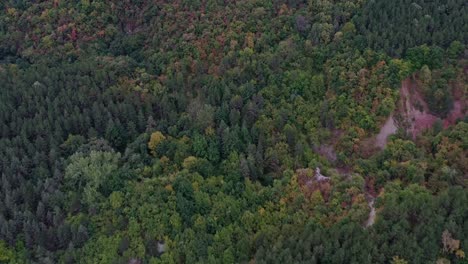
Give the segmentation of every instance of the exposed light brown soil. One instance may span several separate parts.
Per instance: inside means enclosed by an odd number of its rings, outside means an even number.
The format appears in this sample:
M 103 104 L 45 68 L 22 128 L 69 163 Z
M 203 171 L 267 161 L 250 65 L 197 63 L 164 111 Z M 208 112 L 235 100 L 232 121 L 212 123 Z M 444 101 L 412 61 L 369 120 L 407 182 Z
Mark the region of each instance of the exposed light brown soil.
M 388 139 L 388 136 L 395 133 L 399 127 L 405 129 L 414 138 L 424 131 L 431 128 L 438 119 L 442 121 L 443 128 L 446 128 L 456 123 L 458 119 L 463 118 L 467 113 L 466 109 L 467 107 L 466 96 L 464 96 L 463 88 L 458 87 L 454 93 L 454 100 L 452 109 L 444 119 L 431 113 L 427 104 L 420 92 L 417 85 L 417 82 L 411 78 L 407 78 L 402 82 L 402 86 L 400 90 L 400 98 L 398 103 L 396 112 L 390 115 L 375 138 L 375 145 L 381 149 L 385 147 Z
M 396 122 L 395 124 L 394 118 L 392 113 L 382 127 L 379 133 L 376 137 L 375 144 L 380 148 L 384 148 L 387 142 L 387 138 L 392 134 L 396 133 L 397 129 Z
M 399 115 L 401 116 L 402 124 L 398 124 L 406 128 L 407 132 L 411 134 L 414 139 L 415 137 L 425 130 L 431 128 L 438 119 L 442 120 L 443 127 L 446 128 L 451 125 L 455 124 L 456 120 L 466 115 L 466 100 L 463 95 L 463 93 L 455 93 L 453 107 L 446 118 L 441 118 L 431 113 L 427 104 L 419 90 L 416 82 L 411 78 L 407 78 L 402 82 L 402 86 L 400 92 L 400 99 L 397 110 Z
M 438 118 L 434 115 L 430 114 L 427 104 L 423 99 L 417 88 L 416 83 L 410 78 L 408 78 L 403 81 L 402 86 L 400 90 L 399 113 L 403 118 L 404 125 L 402 126 L 406 127 L 407 132 L 411 134 L 414 138 L 423 131 L 431 127 L 435 123 Z
M 376 210 L 374 206 L 375 200 L 373 197 L 370 197 L 368 200 L 368 205 L 370 209 L 369 215 L 367 220 L 365 226 L 368 227 L 372 226 L 375 222 L 376 214 Z

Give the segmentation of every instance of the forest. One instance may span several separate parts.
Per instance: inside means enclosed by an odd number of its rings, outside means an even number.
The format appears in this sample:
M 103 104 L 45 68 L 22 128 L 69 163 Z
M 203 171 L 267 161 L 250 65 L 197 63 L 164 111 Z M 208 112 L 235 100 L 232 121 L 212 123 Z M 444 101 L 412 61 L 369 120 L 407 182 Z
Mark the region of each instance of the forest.
M 266 263 L 468 263 L 468 6 L 465 0 L 184 0 L 2 0 L 0 10 L 0 263 Z

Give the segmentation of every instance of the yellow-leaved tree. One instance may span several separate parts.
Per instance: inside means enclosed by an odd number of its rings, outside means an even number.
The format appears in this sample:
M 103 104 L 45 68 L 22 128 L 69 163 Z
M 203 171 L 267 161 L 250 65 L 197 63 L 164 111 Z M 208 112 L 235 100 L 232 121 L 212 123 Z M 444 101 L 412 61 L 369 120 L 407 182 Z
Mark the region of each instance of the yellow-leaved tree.
M 148 147 L 153 155 L 156 156 L 157 154 L 156 149 L 159 144 L 167 138 L 159 131 L 157 131 L 152 133 L 150 139 L 148 143 Z

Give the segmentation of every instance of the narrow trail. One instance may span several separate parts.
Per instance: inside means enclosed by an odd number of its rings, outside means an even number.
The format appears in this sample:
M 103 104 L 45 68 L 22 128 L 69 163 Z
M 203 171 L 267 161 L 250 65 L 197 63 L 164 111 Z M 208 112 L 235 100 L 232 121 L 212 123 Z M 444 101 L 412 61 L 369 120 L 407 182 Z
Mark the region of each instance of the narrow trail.
M 367 204 L 370 210 L 367 219 L 364 224 L 364 228 L 367 228 L 371 226 L 375 223 L 376 215 L 375 200 L 378 195 L 375 193 L 374 188 L 369 186 L 367 182 L 362 186 Z M 346 172 L 339 172 L 340 175 L 346 180 L 352 180 L 352 173 Z M 317 168 L 316 173 L 320 174 L 320 170 L 321 169 Z M 327 177 L 323 177 L 328 179 L 330 179 Z M 317 175 L 315 178 L 318 179 Z
M 388 136 L 392 135 L 392 134 L 396 133 L 397 129 L 398 129 L 395 123 L 393 116 L 393 114 L 391 114 L 383 126 L 380 130 L 379 134 L 376 137 L 376 142 L 375 140 L 376 145 L 380 148 L 384 148 L 386 145 Z
M 369 215 L 365 225 L 366 228 L 371 226 L 374 224 L 376 216 L 376 210 L 374 206 L 375 200 L 375 198 L 368 194 L 367 195 L 368 205 L 371 210 L 369 213 Z
M 396 133 L 399 129 L 403 129 L 414 138 L 420 134 L 426 129 L 430 129 L 437 120 L 441 120 L 444 128 L 456 123 L 457 119 L 464 117 L 467 113 L 468 103 L 466 99 L 466 93 L 460 87 L 455 91 L 453 107 L 445 118 L 441 118 L 430 112 L 428 105 L 419 89 L 417 81 L 411 77 L 407 77 L 402 83 L 399 92 L 400 96 L 395 109 L 390 115 L 380 129 L 379 133 L 365 141 L 371 150 L 370 154 L 375 154 L 375 151 L 381 150 L 385 148 L 387 144 L 389 136 Z M 378 194 L 364 186 L 366 200 L 370 211 L 364 225 L 366 229 L 375 223 L 376 215 L 375 200 Z M 314 148 L 313 150 L 333 164 L 337 158 L 333 143 L 327 143 Z M 319 168 L 316 168 L 314 180 L 317 182 L 329 181 L 329 178 L 322 175 Z M 341 171 L 337 167 L 337 171 L 346 178 L 352 177 L 350 171 Z M 339 138 L 341 133 L 335 133 L 335 138 Z M 308 185 L 312 185 L 312 180 L 309 180 Z

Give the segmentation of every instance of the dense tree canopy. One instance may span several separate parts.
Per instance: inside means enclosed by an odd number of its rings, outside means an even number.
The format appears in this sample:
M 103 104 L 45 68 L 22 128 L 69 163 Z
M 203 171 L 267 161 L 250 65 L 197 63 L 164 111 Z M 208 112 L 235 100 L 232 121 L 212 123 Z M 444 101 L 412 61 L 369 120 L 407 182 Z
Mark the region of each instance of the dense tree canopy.
M 29 1 L 7 0 L 0 3 L 0 263 L 434 263 L 465 263 L 468 250 L 468 143 L 466 57 L 467 7 L 465 1 L 308 0 L 243 1 L 87 0 L 76 1 L 62 0 Z M 379 148 L 376 140 L 391 119 L 397 124 L 394 133 Z

